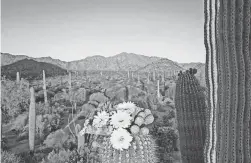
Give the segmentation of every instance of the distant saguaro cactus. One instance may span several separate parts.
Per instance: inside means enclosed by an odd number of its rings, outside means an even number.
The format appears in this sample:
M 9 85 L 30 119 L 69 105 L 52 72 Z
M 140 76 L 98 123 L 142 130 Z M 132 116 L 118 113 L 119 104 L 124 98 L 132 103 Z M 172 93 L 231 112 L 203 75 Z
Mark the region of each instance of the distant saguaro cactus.
M 20 81 L 20 75 L 18 71 L 16 74 L 16 82 L 19 83 Z
M 70 72 L 69 70 L 69 77 L 68 82 L 69 86 L 69 90 L 71 90 L 72 84 L 72 83 L 71 70 Z
M 148 71 L 147 80 L 148 85 L 150 82 L 150 73 Z
M 44 98 L 44 102 L 47 106 L 48 105 L 47 92 L 46 87 L 46 83 L 45 72 L 43 69 L 43 84 Z
M 158 83 L 160 83 L 158 79 L 157 82 L 157 97 L 160 98 L 160 84 Z
M 35 146 L 35 140 L 36 124 L 36 119 L 35 102 L 35 96 L 34 89 L 32 86 L 30 89 L 30 98 L 29 115 L 29 147 L 31 152 L 34 152 Z
M 162 78 L 162 82 L 165 82 L 165 72 L 163 70 Z
M 251 15 L 251 0 L 204 0 L 205 23 L 204 27 L 205 35 L 206 59 L 206 82 L 208 90 L 208 105 L 209 107 L 207 121 L 207 135 L 205 153 L 205 163 L 247 163 L 251 161 L 251 84 L 251 31 L 250 27 Z
M 200 85 L 198 80 L 194 77 L 194 72 L 192 71 L 190 72 L 188 71 L 184 73 L 180 73 L 176 85 L 175 102 L 175 106 L 177 111 L 178 129 L 180 137 L 180 145 L 183 163 L 203 163 L 204 159 L 203 158 L 203 151 L 205 143 L 206 133 L 206 103 L 205 98 L 204 91 Z
M 130 77 L 130 73 L 128 69 L 128 71 L 127 75 L 129 80 Z
M 153 72 L 153 81 L 155 81 L 156 77 L 155 70 Z

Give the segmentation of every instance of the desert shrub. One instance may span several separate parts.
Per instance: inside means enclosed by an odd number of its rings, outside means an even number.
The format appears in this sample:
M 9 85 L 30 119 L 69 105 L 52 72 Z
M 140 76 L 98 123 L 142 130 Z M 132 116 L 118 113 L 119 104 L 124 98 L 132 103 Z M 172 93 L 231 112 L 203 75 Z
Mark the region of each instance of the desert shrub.
M 47 148 L 60 149 L 62 149 L 64 144 L 67 140 L 68 139 L 68 135 L 65 133 L 64 132 L 64 131 L 60 129 L 60 130 L 55 131 L 48 135 L 44 142 L 43 142 Z
M 28 121 L 28 114 L 27 112 L 22 114 L 21 114 L 17 116 L 13 123 L 12 122 L 11 130 L 15 130 L 17 133 L 21 133 L 19 132 L 23 131 L 24 127 L 27 125 Z
M 47 114 L 43 115 L 37 115 L 36 122 L 36 134 L 40 137 L 38 138 L 43 138 L 49 134 L 50 133 L 55 131 L 60 128 L 61 122 L 61 118 L 59 114 Z
M 64 150 L 66 149 L 62 149 L 58 152 L 55 152 L 54 150 L 51 152 L 49 154 L 41 163 L 67 163 L 65 162 L 70 163 L 77 163 L 78 155 L 76 151 Z
M 99 92 L 91 94 L 91 95 L 89 99 L 91 101 L 96 101 L 100 103 L 106 103 L 104 102 L 108 101 L 108 99 L 103 93 Z
M 21 158 L 22 157 L 19 157 L 16 155 L 7 151 L 1 151 L 1 163 L 22 163 L 23 162 Z
M 1 100 L 2 118 L 2 122 L 5 123 L 6 123 L 15 118 L 15 117 L 23 112 L 28 110 L 29 106 L 29 103 L 28 105 L 30 95 L 29 90 L 29 83 L 23 80 L 19 84 L 15 82 L 7 80 L 8 81 L 2 81 L 1 90 L 1 95 L 2 93 Z
M 36 98 L 36 102 L 44 102 L 44 90 L 40 90 L 37 94 Z M 47 90 L 46 93 L 47 91 L 47 96 L 48 100 L 52 98 L 53 96 L 54 98 L 55 93 L 51 91 Z
M 176 130 L 172 128 L 168 127 L 163 127 L 163 124 L 161 123 L 155 123 L 153 127 L 151 128 L 150 132 L 156 140 L 156 142 L 159 148 L 158 147 L 158 151 L 160 162 L 169 162 L 171 163 L 172 161 L 171 153 L 178 150 L 177 145 L 178 135 Z
M 165 115 L 162 117 L 163 125 L 166 126 L 171 126 L 169 127 L 173 126 L 173 122 L 171 120 L 168 116 L 169 115 Z
M 7 138 L 1 135 L 1 151 L 9 150 L 8 149 L 7 142 Z
M 46 103 L 38 102 L 40 103 L 36 103 L 36 113 L 37 115 L 42 114 L 46 114 L 50 113 L 51 107 L 46 105 L 44 104 Z

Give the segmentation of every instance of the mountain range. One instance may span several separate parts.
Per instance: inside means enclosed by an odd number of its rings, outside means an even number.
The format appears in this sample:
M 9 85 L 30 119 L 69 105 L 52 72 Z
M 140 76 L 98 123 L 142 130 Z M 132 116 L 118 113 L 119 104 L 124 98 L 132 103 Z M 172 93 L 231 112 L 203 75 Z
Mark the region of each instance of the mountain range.
M 60 59 L 54 59 L 50 57 L 35 58 L 23 55 L 14 55 L 7 53 L 1 53 L 1 66 L 9 65 L 18 61 L 26 59 L 31 59 L 38 62 L 43 62 L 55 65 L 63 69 L 80 71 L 85 70 L 96 70 L 119 71 L 137 71 L 144 72 L 156 70 L 157 71 L 178 71 L 182 70 L 183 71 L 190 68 L 190 67 L 199 69 L 203 69 L 205 63 L 178 63 L 170 60 L 166 58 L 155 57 L 151 57 L 138 54 L 122 52 L 122 53 L 113 56 L 107 57 L 102 56 L 98 55 L 87 57 L 84 59 L 73 61 L 68 62 L 59 60 Z
M 26 58 L 22 60 L 19 60 L 16 62 L 9 64 L 10 65 L 1 66 L 1 75 L 4 76 L 9 79 L 14 80 L 16 79 L 16 73 L 19 72 L 21 77 L 28 80 L 38 79 L 42 79 L 43 70 L 45 71 L 46 75 L 46 77 L 50 77 L 54 76 L 65 75 L 67 74 L 67 70 L 60 68 L 60 67 L 50 63 L 42 62 L 38 62 L 32 59 L 28 59 Z

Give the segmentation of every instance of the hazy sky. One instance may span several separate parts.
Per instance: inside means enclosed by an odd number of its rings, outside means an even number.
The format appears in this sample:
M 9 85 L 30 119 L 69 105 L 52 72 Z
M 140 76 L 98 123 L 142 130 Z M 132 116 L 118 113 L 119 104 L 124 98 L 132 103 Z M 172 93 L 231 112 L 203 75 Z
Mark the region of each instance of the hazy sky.
M 205 53 L 203 27 L 203 0 L 2 0 L 2 42 L 2 48 L 1 52 L 6 52 L 14 54 L 22 54 L 34 57 L 42 57 L 46 56 L 67 61 L 82 59 L 88 56 L 96 55 L 111 56 L 123 52 L 128 52 L 150 56 L 154 56 L 165 57 L 178 62 L 205 62 Z

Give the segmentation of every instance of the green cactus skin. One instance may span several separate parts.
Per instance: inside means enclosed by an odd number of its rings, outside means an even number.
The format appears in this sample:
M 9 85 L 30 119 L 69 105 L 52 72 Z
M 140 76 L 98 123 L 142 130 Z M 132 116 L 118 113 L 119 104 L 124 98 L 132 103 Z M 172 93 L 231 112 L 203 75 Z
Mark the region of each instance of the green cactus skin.
M 104 138 L 104 140 L 102 144 L 102 148 L 100 148 L 100 159 L 102 163 L 157 163 L 158 161 L 157 157 L 156 156 L 156 146 L 155 142 L 150 135 L 146 136 L 140 135 L 134 137 L 134 141 L 129 148 L 129 149 L 121 151 L 112 148 L 109 138 Z
M 43 69 L 43 84 L 44 98 L 44 102 L 47 106 L 48 104 L 47 96 L 46 83 L 45 72 Z
M 205 0 L 205 24 L 204 28 L 205 32 L 206 62 L 206 82 L 208 89 L 208 105 L 209 107 L 207 115 L 207 135 L 205 149 L 205 163 L 248 163 L 251 159 L 251 142 L 250 138 L 251 130 L 251 122 L 250 118 L 251 108 L 251 35 L 250 31 L 251 5 L 251 0 Z
M 16 82 L 19 83 L 20 81 L 20 76 L 19 72 L 17 72 L 16 77 Z
M 205 143 L 206 133 L 206 105 L 204 91 L 200 85 L 198 80 L 195 78 L 194 74 L 190 74 L 190 72 L 186 72 L 179 75 L 176 85 L 175 102 L 175 106 L 177 111 L 178 129 L 180 137 L 180 146 L 183 163 L 203 163 L 203 151 Z
M 35 140 L 36 124 L 36 118 L 35 101 L 35 96 L 34 89 L 32 86 L 30 89 L 30 98 L 29 115 L 29 147 L 31 152 L 34 152 L 35 146 Z

